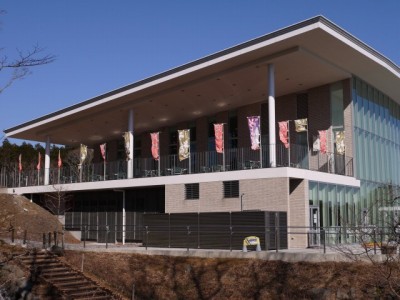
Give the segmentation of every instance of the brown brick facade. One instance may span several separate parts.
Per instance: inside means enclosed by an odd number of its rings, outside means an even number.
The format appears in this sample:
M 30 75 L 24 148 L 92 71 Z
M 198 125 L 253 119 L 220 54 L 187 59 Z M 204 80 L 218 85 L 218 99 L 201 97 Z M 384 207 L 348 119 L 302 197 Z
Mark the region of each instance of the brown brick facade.
M 241 208 L 240 195 L 244 192 L 243 201 L 243 210 L 281 211 L 288 211 L 288 206 L 289 194 L 288 196 L 289 183 L 287 178 L 275 178 L 271 179 L 263 179 L 239 180 L 239 197 L 235 198 L 223 198 L 223 182 L 221 181 L 200 183 L 199 188 L 200 196 L 198 200 L 185 200 L 185 184 L 167 185 L 165 188 L 165 213 L 197 212 L 239 211 Z
M 294 234 L 289 234 L 288 238 L 289 248 L 306 248 L 308 245 L 308 241 L 306 233 L 308 231 L 306 227 L 309 227 L 309 203 L 308 184 L 307 180 L 294 179 L 290 179 L 291 187 L 291 191 L 289 197 L 288 222 L 288 226 L 291 227 L 289 231 Z

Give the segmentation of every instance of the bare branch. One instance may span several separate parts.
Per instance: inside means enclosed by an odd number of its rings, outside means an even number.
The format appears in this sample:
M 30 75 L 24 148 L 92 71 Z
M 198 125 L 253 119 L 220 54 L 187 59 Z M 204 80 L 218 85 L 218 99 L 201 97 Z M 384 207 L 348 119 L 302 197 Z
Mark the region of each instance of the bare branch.
M 7 88 L 11 86 L 14 82 L 25 77 L 30 74 L 30 68 L 38 66 L 45 65 L 51 63 L 55 60 L 55 56 L 50 54 L 44 54 L 45 49 L 35 45 L 31 49 L 27 51 L 22 51 L 16 48 L 17 54 L 15 58 L 9 58 L 9 55 L 3 54 L 0 58 L 0 71 L 12 70 L 11 74 L 4 84 L 0 84 L 0 94 Z M 0 10 L 0 15 L 5 13 L 5 10 Z M 4 48 L 0 48 L 0 52 L 4 52 Z

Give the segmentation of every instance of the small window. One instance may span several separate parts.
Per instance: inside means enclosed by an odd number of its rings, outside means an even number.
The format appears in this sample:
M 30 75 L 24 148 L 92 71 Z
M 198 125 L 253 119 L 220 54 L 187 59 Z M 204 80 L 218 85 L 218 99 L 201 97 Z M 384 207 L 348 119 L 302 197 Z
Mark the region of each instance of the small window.
M 186 200 L 199 199 L 199 183 L 193 183 L 189 184 L 185 184 L 185 190 Z
M 223 182 L 224 194 L 224 198 L 238 198 L 239 196 L 239 181 L 225 181 Z

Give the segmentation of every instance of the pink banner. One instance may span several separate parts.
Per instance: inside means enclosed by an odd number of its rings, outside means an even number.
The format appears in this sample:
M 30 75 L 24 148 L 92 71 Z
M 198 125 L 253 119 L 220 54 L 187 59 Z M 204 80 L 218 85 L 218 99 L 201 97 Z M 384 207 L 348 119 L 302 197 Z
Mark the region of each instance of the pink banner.
M 22 170 L 22 154 L 20 154 L 19 157 L 19 171 L 21 174 Z
M 251 149 L 254 150 L 259 150 L 260 148 L 260 117 L 258 116 L 250 116 L 252 117 L 247 117 L 248 121 L 248 125 L 250 133 L 251 143 Z
M 154 159 L 158 161 L 159 159 L 159 132 L 155 132 L 157 133 L 150 133 L 151 137 L 152 144 L 151 149 L 152 155 Z
M 215 138 L 216 153 L 223 153 L 224 151 L 224 124 L 214 124 Z
M 39 151 L 38 154 L 38 163 L 36 167 L 38 171 L 39 170 L 41 169 L 41 155 Z
M 58 158 L 58 168 L 61 168 L 62 164 L 62 159 L 61 158 L 60 151 L 59 149 Z
M 101 143 L 100 148 L 101 154 L 104 161 L 106 160 L 106 143 L 102 144 Z
M 288 126 L 288 121 L 281 121 L 283 122 L 278 122 L 279 126 L 279 132 L 280 142 L 281 140 L 285 147 L 285 148 L 289 148 L 289 142 L 288 135 L 289 131 Z
M 320 152 L 322 153 L 326 153 L 327 151 L 327 145 L 326 130 L 319 130 L 321 131 L 317 131 L 319 132 L 320 144 Z

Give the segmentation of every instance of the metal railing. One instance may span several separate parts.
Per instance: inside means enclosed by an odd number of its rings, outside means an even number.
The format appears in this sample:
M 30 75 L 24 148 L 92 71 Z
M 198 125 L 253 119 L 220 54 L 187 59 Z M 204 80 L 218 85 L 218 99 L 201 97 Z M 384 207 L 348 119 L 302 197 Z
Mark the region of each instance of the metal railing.
M 395 233 L 391 227 L 330 227 L 314 229 L 310 227 L 257 226 L 251 225 L 230 226 L 210 225 L 204 225 L 200 228 L 196 225 L 184 225 L 180 226 L 172 226 L 168 228 L 161 226 L 126 226 L 125 236 L 133 236 L 134 231 L 136 235 L 136 239 L 127 238 L 125 242 L 129 245 L 131 243 L 147 248 L 171 248 L 198 249 L 243 250 L 243 239 L 249 236 L 257 236 L 260 240 L 262 251 L 277 251 L 288 249 L 288 240 L 294 237 L 297 241 L 301 237 L 306 243 L 306 247 L 320 249 L 325 254 L 329 248 L 337 249 L 342 245 L 354 245 L 366 251 L 371 251 L 375 254 L 381 251 L 387 244 L 395 243 L 396 247 L 400 245 L 399 233 Z M 123 231 L 116 226 L 99 226 L 81 225 L 81 246 L 85 248 L 89 242 L 103 243 L 106 249 L 111 244 L 121 243 Z M 95 237 L 101 237 L 100 241 Z
M 357 247 L 363 252 L 369 252 L 373 254 L 392 254 L 393 252 L 387 252 L 388 247 L 396 250 L 400 245 L 400 231 L 393 227 L 360 226 L 352 227 L 330 227 L 322 228 L 265 226 L 250 226 L 246 225 L 234 226 L 203 225 L 200 229 L 195 225 L 174 226 L 169 228 L 158 226 L 126 226 L 124 231 L 118 226 L 99 226 L 81 225 L 79 230 L 81 234 L 81 243 L 72 245 L 79 248 L 86 248 L 90 242 L 95 242 L 97 247 L 102 246 L 97 243 L 102 243 L 106 249 L 112 244 L 122 243 L 122 236 L 127 237 L 125 241 L 128 247 L 133 243 L 135 247 L 154 248 L 182 248 L 187 250 L 194 249 L 216 249 L 233 251 L 238 250 L 243 250 L 243 239 L 249 236 L 256 236 L 260 238 L 261 251 L 273 251 L 277 252 L 288 249 L 287 245 L 288 240 L 293 238 L 297 240 L 302 238 L 307 241 L 306 247 L 318 249 L 325 254 L 328 249 L 339 250 L 347 245 Z M 61 231 L 33 232 L 26 229 L 18 231 L 12 227 L 0 231 L 0 238 L 4 238 L 13 244 L 19 243 L 23 245 L 37 247 L 41 244 L 43 248 L 49 248 L 53 245 L 65 249 L 64 231 L 69 229 L 67 228 Z M 132 239 L 135 233 L 136 237 Z
M 231 171 L 264 168 L 269 168 L 269 145 L 263 145 L 261 155 L 259 150 L 254 151 L 249 148 L 243 148 L 227 149 L 224 156 L 214 151 L 199 152 L 191 153 L 190 158 L 179 162 L 178 155 L 165 155 L 160 157 L 160 163 L 152 158 L 134 158 L 133 163 L 133 178 L 145 177 L 166 176 L 201 173 Z M 304 146 L 292 145 L 290 151 L 281 145 L 276 145 L 276 167 L 292 167 L 340 175 L 353 176 L 353 158 L 336 154 L 315 152 Z M 105 162 L 84 164 L 80 166 L 67 166 L 49 169 L 49 185 L 127 179 L 127 161 Z M 20 187 L 40 185 L 44 185 L 44 169 L 38 170 L 24 170 L 19 173 L 17 165 L 12 168 L 0 168 L 0 187 Z

